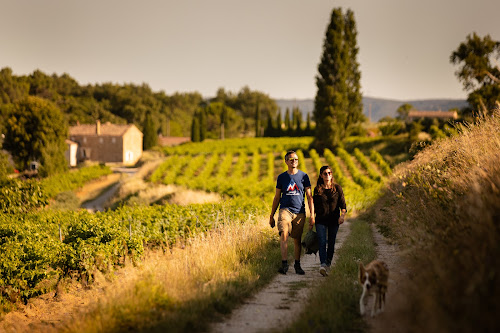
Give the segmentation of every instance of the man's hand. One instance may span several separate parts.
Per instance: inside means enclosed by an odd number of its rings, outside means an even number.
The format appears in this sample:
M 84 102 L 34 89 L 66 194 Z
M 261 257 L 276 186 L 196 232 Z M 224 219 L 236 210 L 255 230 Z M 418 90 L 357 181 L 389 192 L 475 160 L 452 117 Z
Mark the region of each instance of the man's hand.
M 339 225 L 343 224 L 344 222 L 344 216 L 340 216 L 338 221 Z
M 275 221 L 274 216 L 271 216 L 269 222 L 270 227 L 273 228 L 275 227 Z

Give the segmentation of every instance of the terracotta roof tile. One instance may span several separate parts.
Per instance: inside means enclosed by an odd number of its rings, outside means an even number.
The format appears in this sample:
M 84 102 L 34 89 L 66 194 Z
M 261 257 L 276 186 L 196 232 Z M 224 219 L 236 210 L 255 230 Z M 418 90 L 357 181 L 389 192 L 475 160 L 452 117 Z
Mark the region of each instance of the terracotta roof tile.
M 130 124 L 126 125 L 113 124 L 109 123 L 105 123 L 100 125 L 100 135 L 107 136 L 122 136 L 128 129 L 134 125 Z M 69 135 L 83 135 L 90 136 L 97 135 L 96 124 L 80 124 L 82 125 L 72 126 L 69 129 Z
M 426 111 L 414 110 L 410 110 L 408 114 L 408 117 L 412 117 L 421 118 L 425 117 L 432 118 L 457 118 L 457 114 L 456 111 Z

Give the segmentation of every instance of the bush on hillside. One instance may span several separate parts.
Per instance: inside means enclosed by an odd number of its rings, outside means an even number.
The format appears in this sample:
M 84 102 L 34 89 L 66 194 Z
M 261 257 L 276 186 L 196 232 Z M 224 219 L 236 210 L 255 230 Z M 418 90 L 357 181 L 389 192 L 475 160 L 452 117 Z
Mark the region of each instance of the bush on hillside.
M 397 169 L 391 181 L 384 207 L 375 213 L 383 213 L 377 219 L 379 226 L 410 251 L 414 266 L 412 282 L 408 296 L 411 302 L 411 326 L 417 331 L 449 331 L 460 332 L 479 331 L 492 332 L 500 330 L 500 325 L 496 319 L 496 304 L 500 296 L 500 268 L 497 261 L 500 256 L 500 162 L 500 112 L 491 117 L 461 128 L 459 135 L 436 141 L 415 156 L 414 160 Z

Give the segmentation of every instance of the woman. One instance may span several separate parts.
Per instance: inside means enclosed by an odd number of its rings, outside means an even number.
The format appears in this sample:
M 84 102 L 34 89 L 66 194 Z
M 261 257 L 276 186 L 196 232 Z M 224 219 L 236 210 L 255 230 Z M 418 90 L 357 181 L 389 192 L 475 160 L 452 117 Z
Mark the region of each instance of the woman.
M 334 183 L 331 169 L 328 165 L 320 168 L 320 174 L 313 195 L 314 208 L 316 215 L 315 223 L 319 242 L 319 253 L 321 265 L 319 271 L 322 276 L 328 276 L 326 268 L 330 266 L 333 258 L 336 236 L 340 224 L 344 223 L 344 219 L 346 212 L 346 205 L 342 187 L 338 184 Z M 327 238 L 328 240 L 328 248 L 327 245 Z

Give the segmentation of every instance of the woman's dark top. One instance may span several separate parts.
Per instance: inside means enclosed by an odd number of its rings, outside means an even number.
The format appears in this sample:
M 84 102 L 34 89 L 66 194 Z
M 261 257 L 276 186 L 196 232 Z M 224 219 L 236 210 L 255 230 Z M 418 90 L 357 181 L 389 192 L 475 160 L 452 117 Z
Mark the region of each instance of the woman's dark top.
M 332 189 L 324 189 L 320 195 L 318 186 L 315 187 L 313 196 L 314 208 L 316 215 L 315 222 L 324 225 L 332 224 L 333 223 L 337 223 L 340 216 L 340 209 L 346 209 L 346 204 L 344 196 L 343 191 L 340 185 L 334 184 L 335 191 Z

